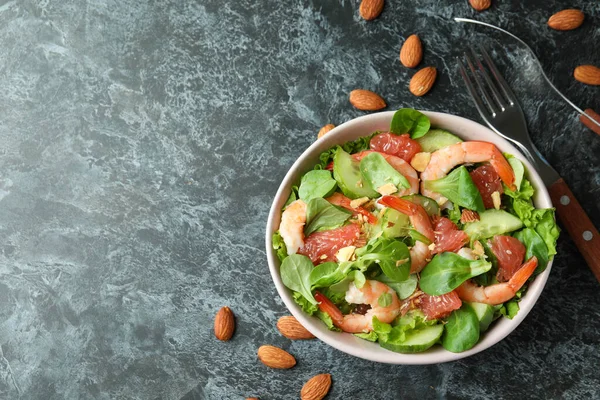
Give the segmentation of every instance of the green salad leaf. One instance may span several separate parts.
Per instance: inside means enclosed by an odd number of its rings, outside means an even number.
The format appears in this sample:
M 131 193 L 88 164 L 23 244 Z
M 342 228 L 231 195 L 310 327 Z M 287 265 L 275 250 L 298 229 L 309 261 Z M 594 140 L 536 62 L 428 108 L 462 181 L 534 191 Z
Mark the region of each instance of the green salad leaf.
M 449 219 L 460 228 L 462 228 L 462 224 L 460 220 L 462 213 L 458 204 L 454 202 L 452 208 L 447 209 L 447 214 Z
M 302 176 L 300 186 L 298 190 L 298 195 L 303 201 L 307 202 L 314 198 L 322 198 L 330 196 L 335 190 L 337 186 L 337 182 L 333 178 L 331 172 L 327 170 L 312 170 Z
M 360 171 L 363 178 L 375 190 L 387 184 L 392 184 L 398 188 L 410 188 L 410 185 L 407 179 L 388 163 L 382 155 L 376 152 L 373 152 L 364 157 L 360 162 Z
M 548 249 L 548 256 L 552 256 L 556 254 L 556 242 L 560 234 L 560 230 L 555 222 L 554 213 L 555 208 L 541 209 L 536 209 L 530 201 L 519 199 L 513 199 L 512 206 L 514 213 L 523 223 L 526 227 L 534 229 L 544 241 Z
M 311 304 L 318 304 L 311 291 L 310 274 L 314 266 L 310 259 L 304 255 L 292 254 L 285 258 L 282 263 L 280 269 L 280 274 L 284 285 L 293 291 L 301 293 Z
M 279 232 L 280 231 L 278 231 L 273 234 L 272 239 L 272 244 L 274 251 L 275 249 L 276 254 L 280 261 L 282 261 L 288 256 L 287 251 L 287 249 L 282 237 Z
M 293 292 L 292 296 L 294 300 L 301 308 L 304 312 L 310 315 L 312 315 L 319 310 L 317 304 L 314 304 L 309 301 L 299 292 Z
M 430 130 L 430 121 L 428 117 L 416 110 L 408 108 L 403 108 L 395 112 L 390 125 L 390 132 L 400 135 L 401 134 L 410 133 L 412 139 L 416 139 L 425 135 Z
M 284 209 L 293 202 L 298 199 L 298 186 L 292 186 L 290 194 L 283 208 Z
M 538 267 L 536 268 L 535 275 L 544 271 L 549 261 L 548 249 L 544 241 L 538 233 L 534 229 L 528 228 L 524 228 L 523 230 L 516 232 L 513 236 L 523 243 L 526 248 L 526 252 L 525 259 L 527 260 L 534 256 L 536 256 L 538 260 Z
M 435 255 L 429 264 L 421 271 L 421 278 L 419 284 L 422 291 L 429 295 L 436 296 L 448 293 L 455 289 L 468 279 L 475 277 L 488 271 L 491 267 L 491 263 L 484 260 L 469 260 L 451 252 L 445 252 L 440 254 Z
M 520 190 L 514 191 L 510 189 L 505 185 L 503 186 L 505 195 L 515 199 L 527 200 L 531 198 L 534 193 L 534 189 L 529 180 L 523 179 L 520 185 Z
M 480 241 L 484 250 L 486 259 L 491 263 L 491 267 L 488 271 L 473 278 L 476 283 L 481 286 L 488 286 L 492 284 L 497 283 L 496 276 L 498 269 L 498 261 L 496 256 L 491 249 L 491 243 L 486 240 Z
M 479 341 L 480 333 L 480 328 L 479 321 L 475 312 L 470 306 L 464 304 L 461 308 L 452 312 L 445 326 L 444 333 L 442 337 L 442 345 L 447 350 L 456 353 L 465 351 L 473 347 Z
M 381 307 L 388 307 L 392 302 L 392 296 L 391 294 L 386 292 L 386 293 L 381 294 L 378 299 L 378 305 Z
M 415 291 L 417 287 L 418 279 L 416 274 L 410 274 L 406 280 L 399 282 L 397 282 L 391 279 L 385 274 L 381 274 L 374 279 L 377 280 L 387 285 L 396 291 L 397 294 L 400 299 L 405 299 L 411 296 Z
M 327 230 L 333 229 L 341 226 L 349 219 L 352 214 L 348 211 L 334 206 L 326 200 L 322 198 L 313 198 L 307 203 L 306 222 L 304 233 L 307 236 L 316 231 Z
M 342 281 L 346 278 L 347 272 L 345 269 L 347 265 L 338 264 L 334 262 L 326 262 L 314 267 L 310 273 L 310 278 L 311 288 L 328 287 Z
M 452 171 L 446 176 L 440 179 L 428 181 L 423 181 L 424 188 L 431 191 L 439 193 L 454 203 L 465 208 L 479 212 L 483 212 L 485 209 L 481 195 L 465 166 L 460 166 Z
M 357 259 L 354 263 L 360 268 L 364 270 L 369 266 L 374 263 L 378 264 L 385 275 L 392 280 L 396 282 L 404 281 L 408 278 L 410 271 L 410 253 L 408 247 L 401 241 L 380 236 L 369 241 L 366 246 L 356 250 Z
M 373 137 L 381 132 L 377 131 L 373 133 L 373 134 L 359 138 L 353 141 L 347 142 L 340 146 L 336 145 L 321 153 L 319 157 L 320 163 L 314 169 L 325 169 L 328 164 L 333 161 L 333 158 L 337 149 L 341 147 L 346 153 L 352 154 L 367 150 L 370 148 L 370 142 Z
M 513 319 L 518 313 L 520 309 L 519 302 L 516 300 L 511 300 L 501 305 L 503 306 L 499 309 L 499 313 L 509 319 Z
M 378 340 L 378 336 L 376 332 L 374 331 L 372 331 L 368 333 L 355 333 L 354 335 L 362 339 L 372 342 L 377 342 Z
M 341 331 L 341 329 L 337 328 L 333 323 L 333 321 L 329 314 L 326 313 L 319 310 L 318 310 L 315 315 L 322 321 L 323 321 L 329 330 L 336 331 Z

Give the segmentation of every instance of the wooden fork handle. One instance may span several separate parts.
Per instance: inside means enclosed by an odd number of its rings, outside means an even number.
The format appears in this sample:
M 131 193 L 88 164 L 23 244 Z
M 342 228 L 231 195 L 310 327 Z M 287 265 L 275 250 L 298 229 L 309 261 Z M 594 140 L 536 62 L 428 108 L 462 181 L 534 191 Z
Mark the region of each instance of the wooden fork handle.
M 586 261 L 588 265 L 600 283 L 600 235 L 579 203 L 567 185 L 562 178 L 561 178 L 549 187 L 549 192 L 557 213 L 559 220 L 569 234 Z
M 592 122 L 588 117 L 582 114 L 581 116 L 580 114 L 580 121 L 587 127 L 596 133 L 600 135 L 600 127 Z M 587 109 L 584 111 L 596 121 L 600 123 L 600 114 L 596 113 L 593 109 Z

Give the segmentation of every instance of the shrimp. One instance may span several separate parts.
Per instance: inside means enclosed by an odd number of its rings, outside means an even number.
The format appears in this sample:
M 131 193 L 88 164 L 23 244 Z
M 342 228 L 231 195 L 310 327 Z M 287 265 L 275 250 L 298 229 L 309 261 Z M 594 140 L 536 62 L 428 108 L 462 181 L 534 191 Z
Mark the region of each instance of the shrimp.
M 466 281 L 455 290 L 461 299 L 465 301 L 476 302 L 492 305 L 496 305 L 501 304 L 513 298 L 517 292 L 525 283 L 533 273 L 537 267 L 538 261 L 536 257 L 532 256 L 529 260 L 524 263 L 508 282 L 494 284 L 489 286 L 478 286 L 470 280 Z
M 330 315 L 335 326 L 346 332 L 354 333 L 369 332 L 373 330 L 372 320 L 375 315 L 381 322 L 390 323 L 402 312 L 401 303 L 394 289 L 383 283 L 375 280 L 366 280 L 364 286 L 360 289 L 355 286 L 354 282 L 350 283 L 349 288 L 346 293 L 345 298 L 346 302 L 353 304 L 366 304 L 372 306 L 364 315 L 360 314 L 351 314 L 343 315 L 335 305 L 327 298 L 319 292 L 315 292 L 315 298 L 319 303 L 319 308 L 323 311 Z M 385 307 L 379 306 L 379 298 L 387 292 L 391 297 L 391 303 Z
M 382 204 L 392 208 L 404 214 L 408 215 L 411 223 L 417 231 L 426 237 L 433 243 L 435 240 L 435 234 L 429 216 L 423 207 L 419 205 L 403 199 L 393 196 L 384 196 L 378 201 Z M 420 272 L 431 259 L 432 251 L 429 246 L 424 243 L 417 241 L 414 246 L 410 249 L 411 261 L 411 273 Z
M 306 222 L 306 211 L 307 205 L 301 200 L 297 200 L 288 205 L 288 207 L 283 211 L 279 228 L 279 232 L 286 246 L 288 255 L 296 254 L 298 250 L 304 246 L 304 226 Z
M 400 157 L 378 152 L 392 167 L 406 178 L 410 184 L 410 188 L 401 189 L 395 194 L 399 196 L 403 196 L 420 192 L 419 191 L 419 177 L 417 172 L 410 164 Z M 366 156 L 374 151 L 370 150 L 366 150 L 359 153 L 353 154 L 352 157 L 357 161 L 359 161 Z
M 510 165 L 496 146 L 490 143 L 477 141 L 467 141 L 448 146 L 438 150 L 431 154 L 431 159 L 425 170 L 421 173 L 422 185 L 422 194 L 432 198 L 439 202 L 443 196 L 439 194 L 426 189 L 423 184 L 424 181 L 440 179 L 447 175 L 447 173 L 457 165 L 465 163 L 476 163 L 488 161 L 495 170 L 506 185 L 513 190 L 515 189 L 514 182 L 515 178 L 514 173 Z

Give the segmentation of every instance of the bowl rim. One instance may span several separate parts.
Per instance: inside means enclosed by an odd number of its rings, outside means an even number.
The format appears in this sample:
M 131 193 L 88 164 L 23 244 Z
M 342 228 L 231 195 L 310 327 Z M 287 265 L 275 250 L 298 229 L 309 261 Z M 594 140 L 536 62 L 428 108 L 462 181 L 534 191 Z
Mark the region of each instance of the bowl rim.
M 372 128 L 359 134 L 347 133 L 364 125 L 382 125 L 385 121 L 388 126 L 395 111 L 386 111 L 366 115 L 352 119 L 332 129 L 328 134 L 312 143 L 296 160 L 287 172 L 278 189 L 271 205 L 267 221 L 265 242 L 267 257 L 270 273 L 279 295 L 288 309 L 297 320 L 314 335 L 329 345 L 345 353 L 368 360 L 382 363 L 410 365 L 434 364 L 457 360 L 476 354 L 498 343 L 516 329 L 529 313 L 537 301 L 546 283 L 552 267 L 553 260 L 549 261 L 547 268 L 529 285 L 527 293 L 520 302 L 520 310 L 512 320 L 502 318 L 494 322 L 494 327 L 485 333 L 474 347 L 462 353 L 452 353 L 440 346 L 436 346 L 424 352 L 415 354 L 397 353 L 381 348 L 378 343 L 369 342 L 347 333 L 329 331 L 319 318 L 305 314 L 294 301 L 288 288 L 283 285 L 279 272 L 280 263 L 272 246 L 272 236 L 279 226 L 281 210 L 290 193 L 291 187 L 302 174 L 314 167 L 314 160 L 307 170 L 306 166 L 311 159 L 316 159 L 321 152 L 337 144 L 341 144 L 369 134 L 377 130 Z M 521 152 L 511 143 L 488 128 L 470 119 L 447 113 L 419 110 L 430 118 L 433 126 L 444 129 L 444 125 L 462 125 L 472 132 L 476 131 L 484 137 L 480 140 L 492 142 L 503 152 L 507 152 L 518 158 L 525 165 L 528 178 L 535 189 L 534 204 L 539 208 L 552 208 L 552 202 L 545 186 L 538 173 Z M 451 131 L 455 135 L 464 138 L 465 133 Z

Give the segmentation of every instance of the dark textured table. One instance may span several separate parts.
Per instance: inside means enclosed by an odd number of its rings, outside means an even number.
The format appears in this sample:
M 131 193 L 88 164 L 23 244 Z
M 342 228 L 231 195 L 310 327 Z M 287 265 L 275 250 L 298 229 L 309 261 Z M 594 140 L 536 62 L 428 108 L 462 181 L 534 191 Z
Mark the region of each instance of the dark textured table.
M 569 184 L 596 226 L 600 227 L 600 137 L 582 126 L 573 112 L 545 87 L 525 50 L 486 29 L 456 24 L 451 18 L 464 15 L 499 24 L 530 42 L 554 82 L 580 106 L 600 109 L 600 89 L 573 81 L 572 69 L 580 63 L 600 63 L 600 4 L 589 1 L 495 1 L 490 11 L 475 13 L 465 0 L 387 0 L 383 15 L 372 23 L 360 19 L 356 0 L 54 1 L 2 1 L 0 8 L 0 111 L 0 399 L 240 399 L 253 395 L 266 399 L 297 398 L 303 382 L 316 373 L 329 372 L 333 375 L 332 399 L 529 398 L 600 398 L 600 287 L 569 238 L 563 234 L 548 285 L 527 320 L 503 342 L 480 354 L 454 363 L 420 367 L 381 365 L 350 357 L 318 341 L 290 342 L 275 331 L 276 320 L 287 312 L 268 274 L 264 245 L 267 211 L 281 179 L 296 157 L 315 140 L 318 129 L 326 123 L 338 124 L 364 114 L 348 105 L 348 93 L 355 88 L 373 89 L 386 99 L 390 111 L 404 106 L 447 112 L 479 120 L 457 72 L 454 58 L 470 43 L 485 42 L 520 97 L 534 141 Z M 425 45 L 424 63 L 438 67 L 439 78 L 430 94 L 417 99 L 406 90 L 413 71 L 400 66 L 397 55 L 405 37 L 418 32 Z M 270 370 L 257 361 L 256 348 L 267 343 L 281 346 L 297 356 L 298 365 L 290 371 Z M 550 14 L 570 6 L 585 10 L 586 23 L 576 31 L 556 32 L 544 25 Z M 237 330 L 231 342 L 219 343 L 212 334 L 213 315 L 225 304 L 237 314 Z

